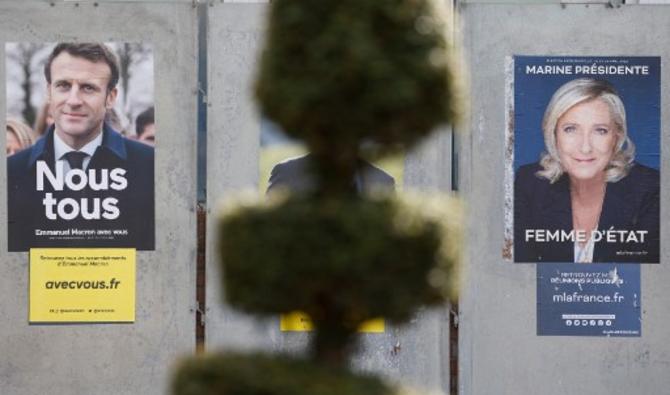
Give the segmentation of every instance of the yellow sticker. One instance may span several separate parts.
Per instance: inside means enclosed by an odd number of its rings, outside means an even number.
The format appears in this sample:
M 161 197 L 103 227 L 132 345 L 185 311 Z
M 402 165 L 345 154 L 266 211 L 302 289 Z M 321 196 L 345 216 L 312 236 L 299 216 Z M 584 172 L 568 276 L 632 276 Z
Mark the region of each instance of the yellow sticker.
M 313 330 L 313 325 L 308 315 L 301 312 L 292 312 L 292 313 L 280 315 L 280 331 L 286 331 L 305 332 Z M 385 321 L 382 317 L 364 322 L 358 329 L 358 332 L 365 333 L 384 333 L 385 329 Z
M 284 314 L 280 315 L 280 331 L 291 331 L 304 332 L 313 330 L 313 326 L 309 316 L 303 313 L 299 312 L 291 312 L 293 313 Z
M 358 331 L 364 333 L 384 333 L 385 329 L 385 320 L 382 318 L 375 319 L 369 320 L 365 322 L 359 327 Z
M 47 248 L 35 248 L 30 250 L 30 295 L 29 322 L 134 322 L 135 318 L 136 260 L 136 249 L 103 249 Z

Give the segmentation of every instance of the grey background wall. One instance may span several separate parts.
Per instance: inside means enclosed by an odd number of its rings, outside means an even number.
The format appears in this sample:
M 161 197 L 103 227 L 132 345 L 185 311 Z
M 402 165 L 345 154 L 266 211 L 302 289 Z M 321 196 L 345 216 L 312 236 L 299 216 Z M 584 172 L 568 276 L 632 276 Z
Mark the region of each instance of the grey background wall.
M 636 338 L 536 337 L 535 265 L 513 264 L 502 260 L 503 234 L 503 177 L 505 121 L 505 57 L 511 55 L 565 55 L 662 56 L 662 142 L 668 142 L 669 113 L 668 64 L 670 49 L 666 42 L 670 34 L 670 8 L 662 6 L 628 6 L 609 8 L 602 4 L 543 5 L 523 4 L 479 4 L 473 1 L 461 5 L 462 32 L 471 78 L 471 114 L 469 133 L 459 144 L 461 190 L 470 205 L 468 276 L 461 301 L 460 362 L 460 388 L 462 394 L 559 394 L 574 393 L 603 394 L 668 394 L 670 382 L 667 375 L 670 364 L 670 305 L 667 301 L 667 284 L 670 280 L 667 229 L 662 230 L 662 264 L 644 265 L 641 270 L 642 316 L 642 337 Z M 668 225 L 670 212 L 667 208 L 669 160 L 662 160 L 662 195 L 661 223 Z
M 670 362 L 670 307 L 665 301 L 670 270 L 665 264 L 642 267 L 642 337 L 623 339 L 535 336 L 535 266 L 503 262 L 503 177 L 505 117 L 505 57 L 511 55 L 650 55 L 663 57 L 662 81 L 669 79 L 665 62 L 670 50 L 664 41 L 670 34 L 670 7 L 641 5 L 609 8 L 601 4 L 489 4 L 472 1 L 460 3 L 460 18 L 472 92 L 470 100 L 471 115 L 457 143 L 459 188 L 468 203 L 470 220 L 466 280 L 461 298 L 459 387 L 462 394 L 562 394 L 572 392 L 595 394 L 667 393 Z M 156 252 L 138 252 L 137 317 L 133 325 L 27 325 L 28 254 L 7 252 L 6 238 L 0 236 L 0 392 L 4 394 L 161 394 L 166 392 L 171 367 L 179 355 L 194 353 L 196 231 L 197 23 L 196 9 L 191 0 L 151 1 L 46 2 L 37 0 L 20 2 L 0 1 L 0 42 L 83 40 L 152 42 L 155 53 L 155 88 L 158 134 L 156 157 Z M 208 6 L 207 177 L 207 350 L 233 349 L 300 352 L 310 335 L 279 332 L 278 317 L 260 320 L 238 313 L 222 303 L 217 254 L 217 202 L 246 189 L 257 193 L 260 121 L 250 92 L 268 4 L 235 4 L 214 1 Z M 363 346 L 354 363 L 358 369 L 377 372 L 409 385 L 449 392 L 448 306 L 442 309 L 420 312 L 410 324 L 401 328 L 388 327 L 385 334 L 363 334 Z M 452 136 L 446 129 L 406 157 L 404 189 L 447 190 L 451 189 Z M 6 218 L 6 163 L 0 160 L 0 218 Z M 667 125 L 669 113 L 662 107 L 662 125 Z M 6 223 L 0 220 L 0 234 L 7 235 Z M 668 210 L 662 209 L 662 223 L 668 223 Z M 668 103 L 668 89 L 663 88 L 662 103 Z M 668 259 L 668 245 L 663 245 L 662 260 Z M 662 174 L 669 172 L 668 160 L 662 162 Z M 663 195 L 667 195 L 667 177 L 663 177 Z M 5 107 L 5 96 L 0 94 L 0 109 Z M 0 62 L 0 76 L 4 75 L 4 62 Z
M 0 161 L 0 302 L 0 394 L 21 394 L 166 394 L 172 367 L 178 355 L 194 353 L 195 345 L 194 325 L 196 232 L 195 227 L 195 156 L 197 86 L 196 13 L 190 0 L 124 3 L 116 2 L 0 1 L 0 92 L 0 109 L 5 109 L 4 42 L 105 41 L 149 42 L 153 44 L 155 59 L 155 92 L 158 135 L 155 164 L 156 251 L 137 253 L 136 321 L 132 324 L 69 325 L 28 325 L 28 253 L 7 253 L 6 194 L 6 161 Z M 4 124 L 4 110 L 0 110 L 0 123 Z
M 207 199 L 211 211 L 208 216 L 207 273 L 207 327 L 206 342 L 208 350 L 252 350 L 298 352 L 304 348 L 309 335 L 304 333 L 280 332 L 278 316 L 262 320 L 243 315 L 222 304 L 222 291 L 220 287 L 218 255 L 214 243 L 217 238 L 217 217 L 216 202 L 247 189 L 257 194 L 261 120 L 252 100 L 251 91 L 256 65 L 256 59 L 262 43 L 267 4 L 240 4 L 215 2 L 209 7 L 208 26 L 208 144 Z M 449 391 L 448 314 L 446 308 L 422 313 L 404 328 L 387 328 L 384 334 L 364 334 L 361 350 L 353 363 L 360 369 L 378 372 L 393 380 L 417 387 Z M 405 165 L 405 188 L 450 190 L 451 185 L 451 135 L 444 130 L 407 158 Z
M 262 27 L 266 4 L 229 4 L 215 3 L 208 11 L 208 104 L 207 181 L 208 221 L 207 228 L 208 240 L 206 253 L 207 261 L 207 311 L 206 340 L 207 348 L 211 350 L 214 346 L 226 349 L 267 349 L 272 347 L 274 334 L 272 322 L 258 322 L 235 312 L 222 304 L 222 298 L 216 241 L 218 237 L 217 216 L 219 212 L 217 206 L 222 199 L 245 190 L 255 194 L 258 177 L 258 162 L 260 135 L 260 119 L 253 105 L 251 88 L 256 55 L 262 39 Z

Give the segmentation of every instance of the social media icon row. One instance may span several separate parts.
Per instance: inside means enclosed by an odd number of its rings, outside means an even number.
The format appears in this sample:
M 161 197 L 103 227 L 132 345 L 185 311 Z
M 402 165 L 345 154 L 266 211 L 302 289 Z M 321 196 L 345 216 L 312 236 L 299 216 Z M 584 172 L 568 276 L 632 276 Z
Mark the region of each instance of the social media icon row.
M 598 327 L 606 326 L 608 327 L 612 325 L 612 320 L 603 320 L 601 319 L 597 320 L 593 319 L 589 320 L 585 319 L 580 320 L 576 319 L 574 320 L 566 320 L 565 323 L 566 326 L 593 326 L 591 327 L 600 326 Z

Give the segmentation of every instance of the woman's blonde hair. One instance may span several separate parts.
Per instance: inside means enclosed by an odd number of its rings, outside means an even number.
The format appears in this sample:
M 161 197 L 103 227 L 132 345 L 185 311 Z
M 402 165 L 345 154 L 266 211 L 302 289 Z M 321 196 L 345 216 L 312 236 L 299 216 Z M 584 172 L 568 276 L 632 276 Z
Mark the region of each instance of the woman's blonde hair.
M 6 131 L 13 134 L 16 138 L 20 145 L 22 149 L 28 148 L 34 144 L 35 140 L 34 132 L 30 127 L 19 121 L 12 119 L 6 119 Z
M 547 107 L 543 118 L 542 125 L 546 151 L 542 153 L 540 164 L 543 168 L 537 175 L 547 179 L 552 183 L 558 180 L 565 171 L 561 164 L 556 144 L 556 126 L 560 117 L 573 107 L 578 104 L 595 100 L 599 100 L 608 105 L 612 119 L 618 130 L 616 132 L 617 140 L 614 153 L 605 170 L 606 181 L 615 182 L 627 176 L 635 156 L 635 147 L 627 132 L 625 107 L 620 97 L 612 85 L 605 81 L 588 78 L 582 78 L 570 81 L 560 87 L 553 95 Z

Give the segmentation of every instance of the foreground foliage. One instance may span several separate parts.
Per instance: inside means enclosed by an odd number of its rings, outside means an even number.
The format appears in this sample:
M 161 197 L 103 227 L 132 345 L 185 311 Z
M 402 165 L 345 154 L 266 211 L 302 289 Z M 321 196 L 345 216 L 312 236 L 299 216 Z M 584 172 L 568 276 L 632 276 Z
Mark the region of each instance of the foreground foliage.
M 183 362 L 183 366 L 173 380 L 173 392 L 182 395 L 338 395 L 349 394 L 372 395 L 392 395 L 395 390 L 374 377 L 355 374 L 345 369 L 340 370 L 328 368 L 304 360 L 279 356 L 275 357 L 259 354 L 224 354 L 195 358 Z

